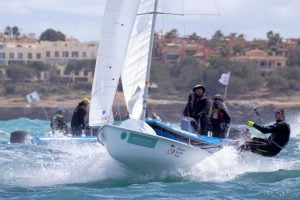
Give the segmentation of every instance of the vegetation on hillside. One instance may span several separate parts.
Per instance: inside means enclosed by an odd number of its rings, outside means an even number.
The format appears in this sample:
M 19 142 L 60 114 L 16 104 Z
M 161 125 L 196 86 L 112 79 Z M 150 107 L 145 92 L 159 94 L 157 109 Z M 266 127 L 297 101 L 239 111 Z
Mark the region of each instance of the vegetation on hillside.
M 272 95 L 285 94 L 291 94 L 300 90 L 300 40 L 298 40 L 298 47 L 292 50 L 288 53 L 287 67 L 278 69 L 272 72 L 270 76 L 266 77 L 262 77 L 260 66 L 251 62 L 239 62 L 231 61 L 231 56 L 244 54 L 247 48 L 238 41 L 245 39 L 243 34 L 232 33 L 226 36 L 219 29 L 212 37 L 210 44 L 214 49 L 219 51 L 219 56 L 211 59 L 208 64 L 204 64 L 194 57 L 189 57 L 183 60 L 179 63 L 165 63 L 153 59 L 151 71 L 151 82 L 155 83 L 158 87 L 149 91 L 153 93 L 157 93 L 159 96 L 177 94 L 187 94 L 195 84 L 202 84 L 206 86 L 208 95 L 213 95 L 217 93 L 223 93 L 225 88 L 218 80 L 223 73 L 231 72 L 231 76 L 228 91 L 228 95 L 233 97 L 234 95 L 245 94 L 263 89 Z M 8 80 L 0 73 L 1 88 L 4 94 L 19 94 L 36 90 L 37 87 L 45 93 L 63 93 L 63 91 L 80 90 L 90 92 L 92 83 L 86 82 L 73 82 L 60 76 L 55 68 L 47 64 L 40 62 L 33 62 L 26 65 L 18 65 L 0 66 L 5 69 Z M 276 45 L 282 44 L 282 38 L 279 33 L 271 31 L 266 33 L 267 40 L 260 42 L 256 48 L 266 51 L 271 55 L 277 55 L 280 49 Z M 66 66 L 65 73 L 69 74 L 73 72 L 77 73 L 83 69 L 94 72 L 95 60 L 73 60 Z M 66 41 L 66 36 L 62 32 L 51 29 L 46 29 L 40 36 L 39 41 Z M 21 35 L 20 30 L 17 26 L 7 26 L 4 31 L 4 35 L 13 38 L 17 38 Z M 50 71 L 50 80 L 40 83 L 34 83 L 31 81 L 43 71 Z M 178 37 L 179 33 L 175 28 L 166 33 L 166 38 Z M 198 40 L 202 38 L 195 33 L 189 35 L 189 39 Z M 229 39 L 237 42 L 228 43 Z
M 232 97 L 239 95 L 247 94 L 250 92 L 259 91 L 263 88 L 272 95 L 285 94 L 291 94 L 300 90 L 300 65 L 290 66 L 276 70 L 269 76 L 264 78 L 261 74 L 260 67 L 254 63 L 248 62 L 242 63 L 232 61 L 226 58 L 215 58 L 210 61 L 208 66 L 204 65 L 197 58 L 189 57 L 181 62 L 172 64 L 167 64 L 154 60 L 151 70 L 151 82 L 155 83 L 158 87 L 150 90 L 150 93 L 160 95 L 158 96 L 187 94 L 195 84 L 201 84 L 205 85 L 209 96 L 219 93 L 224 93 L 225 86 L 221 84 L 218 80 L 223 73 L 231 72 L 231 76 L 228 89 L 228 95 Z M 86 82 L 71 82 L 59 76 L 56 71 L 48 65 L 40 62 L 36 62 L 28 65 L 19 65 L 5 66 L 7 75 L 10 80 L 2 81 L 5 94 L 18 94 L 37 89 L 30 86 L 38 87 L 45 93 L 61 92 L 60 88 L 65 91 L 80 90 L 90 92 L 92 83 Z M 84 68 L 93 71 L 95 64 L 95 60 L 85 60 L 73 62 L 66 67 L 66 72 L 79 71 Z M 45 71 L 50 69 L 50 81 L 39 84 L 35 84 L 29 81 L 41 71 Z M 59 89 L 53 89 L 54 86 Z M 23 88 L 28 85 L 25 89 Z
M 224 58 L 215 58 L 210 61 L 209 66 L 205 66 L 196 59 L 192 57 L 190 57 L 177 64 L 164 64 L 157 62 L 153 62 L 151 74 L 151 80 L 158 85 L 157 93 L 170 94 L 179 93 L 177 94 L 187 93 L 196 84 L 202 84 L 206 86 L 208 95 L 213 95 L 217 93 L 224 93 L 225 86 L 221 84 L 218 80 L 223 73 L 231 72 L 231 76 L 228 89 L 228 95 L 230 96 L 246 94 L 254 91 L 258 91 L 264 88 L 271 94 L 289 94 L 300 90 L 300 66 L 288 66 L 288 67 L 275 70 L 269 77 L 263 77 L 261 74 L 260 67 L 251 62 L 240 63 Z
M 42 41 L 65 41 L 66 39 L 66 35 L 63 33 L 59 31 L 54 30 L 49 28 L 50 29 L 45 30 L 40 36 L 39 40 Z

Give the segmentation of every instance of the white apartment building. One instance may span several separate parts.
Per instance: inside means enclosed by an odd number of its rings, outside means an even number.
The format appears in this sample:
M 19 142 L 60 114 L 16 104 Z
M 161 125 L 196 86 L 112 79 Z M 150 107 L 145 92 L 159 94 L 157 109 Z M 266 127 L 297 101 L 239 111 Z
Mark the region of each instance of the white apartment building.
M 94 42 L 81 42 L 74 40 L 70 41 L 54 41 L 56 42 L 48 41 L 36 42 L 30 43 L 10 42 L 0 43 L 0 64 L 8 65 L 13 64 L 26 64 L 35 61 L 40 61 L 54 66 L 61 65 L 66 65 L 71 62 L 75 60 L 96 59 L 98 47 L 98 43 Z

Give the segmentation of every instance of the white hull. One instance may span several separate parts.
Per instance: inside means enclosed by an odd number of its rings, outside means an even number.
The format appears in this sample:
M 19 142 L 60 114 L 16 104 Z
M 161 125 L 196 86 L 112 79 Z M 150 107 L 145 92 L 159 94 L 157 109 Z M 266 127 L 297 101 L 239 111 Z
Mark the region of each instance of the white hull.
M 128 167 L 135 170 L 144 171 L 158 171 L 171 169 L 175 169 L 192 166 L 201 161 L 212 153 L 208 151 L 214 151 L 219 147 L 211 148 L 207 150 L 196 147 L 180 142 L 159 136 L 142 133 L 112 125 L 105 125 L 98 133 L 98 140 L 105 145 L 109 154 L 116 160 Z

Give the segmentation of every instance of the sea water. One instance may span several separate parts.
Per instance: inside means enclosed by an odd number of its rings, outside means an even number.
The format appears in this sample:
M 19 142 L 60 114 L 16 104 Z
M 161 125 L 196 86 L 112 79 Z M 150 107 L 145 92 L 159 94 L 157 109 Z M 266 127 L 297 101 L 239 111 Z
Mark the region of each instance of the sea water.
M 18 144 L 0 145 L 0 199 L 70 199 L 74 200 L 79 199 L 229 199 L 291 199 L 300 200 L 300 115 L 295 114 L 288 117 L 292 130 L 291 140 L 286 148 L 275 158 L 268 158 L 250 153 L 239 153 L 232 147 L 226 147 L 191 168 L 153 174 L 149 173 L 140 174 L 121 168 L 109 155 L 101 144 L 83 144 L 53 145 L 43 146 Z M 11 132 L 17 130 L 24 130 L 36 135 L 46 134 L 50 133 L 49 122 L 22 118 L 8 121 L 0 121 L 0 140 L 8 139 Z

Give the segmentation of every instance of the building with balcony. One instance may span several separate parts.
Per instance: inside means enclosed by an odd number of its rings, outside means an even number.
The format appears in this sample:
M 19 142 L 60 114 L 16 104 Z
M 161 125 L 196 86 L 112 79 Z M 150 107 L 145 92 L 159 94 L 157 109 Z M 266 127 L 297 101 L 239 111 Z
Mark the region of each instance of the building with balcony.
M 248 61 L 249 62 L 253 62 L 257 64 L 260 68 L 262 72 L 262 75 L 267 76 L 273 71 L 278 68 L 283 68 L 287 66 L 286 64 L 287 58 L 284 56 L 270 55 L 266 52 L 261 50 L 256 49 L 254 50 L 248 51 L 244 54 L 246 55 L 236 56 L 232 57 L 231 60 L 240 62 L 244 62 Z
M 205 39 L 198 39 L 198 40 L 175 36 L 169 36 L 162 34 L 164 33 L 160 33 L 156 35 L 154 47 L 154 53 L 153 55 L 155 59 L 163 61 L 165 63 L 178 63 L 188 57 L 194 57 L 201 61 L 206 62 L 209 60 L 211 49 L 208 43 Z

